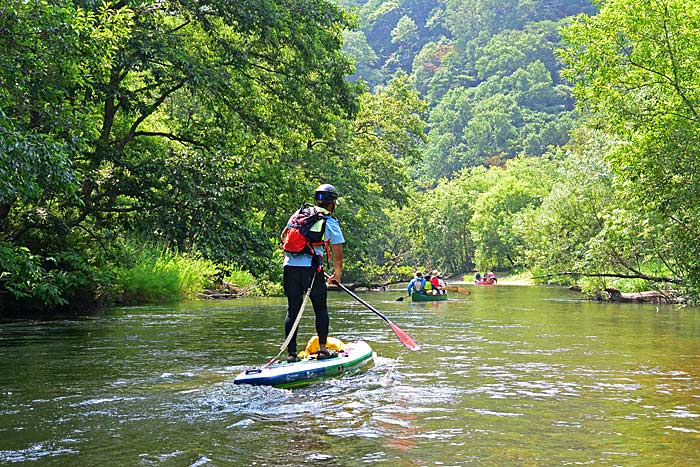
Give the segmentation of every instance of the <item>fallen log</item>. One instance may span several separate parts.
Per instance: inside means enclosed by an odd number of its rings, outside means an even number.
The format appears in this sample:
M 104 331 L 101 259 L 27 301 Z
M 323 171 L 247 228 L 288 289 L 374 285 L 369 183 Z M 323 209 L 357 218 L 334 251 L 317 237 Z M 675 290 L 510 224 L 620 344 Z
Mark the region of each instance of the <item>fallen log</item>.
M 239 293 L 225 292 L 217 292 L 208 290 L 198 294 L 199 299 L 231 299 L 238 298 L 243 295 Z
M 667 290 L 649 291 L 626 293 L 614 288 L 606 288 L 604 290 L 607 295 L 607 299 L 599 294 L 598 299 L 600 300 L 625 303 L 654 303 L 658 304 L 665 303 L 670 304 L 672 303 L 680 303 L 680 297 L 678 291 L 671 289 Z
M 213 289 L 207 289 L 198 294 L 199 299 L 232 299 L 246 296 L 250 293 L 246 288 L 242 288 L 232 283 L 224 282 Z

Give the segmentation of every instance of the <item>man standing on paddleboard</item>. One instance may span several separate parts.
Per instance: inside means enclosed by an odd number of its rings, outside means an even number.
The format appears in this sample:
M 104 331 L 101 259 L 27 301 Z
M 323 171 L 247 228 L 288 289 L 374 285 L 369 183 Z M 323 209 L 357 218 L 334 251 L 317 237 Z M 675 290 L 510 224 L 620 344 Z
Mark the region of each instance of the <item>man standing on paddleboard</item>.
M 322 267 L 324 254 L 332 256 L 333 273 L 327 278 L 328 284 L 340 283 L 342 278 L 344 237 L 337 219 L 332 215 L 338 201 L 338 193 L 335 187 L 329 184 L 322 184 L 315 191 L 315 207 L 305 205 L 291 216 L 281 236 L 284 253 L 283 287 L 288 303 L 287 313 L 285 319 L 285 336 L 292 335 L 288 345 L 288 362 L 299 361 L 296 342 L 297 332 L 295 324 L 307 291 L 311 287 L 309 296 L 315 312 L 315 324 L 320 346 L 317 359 L 336 358 L 336 354 L 327 350 L 326 345 L 329 329 L 329 319 L 327 303 L 327 286 Z

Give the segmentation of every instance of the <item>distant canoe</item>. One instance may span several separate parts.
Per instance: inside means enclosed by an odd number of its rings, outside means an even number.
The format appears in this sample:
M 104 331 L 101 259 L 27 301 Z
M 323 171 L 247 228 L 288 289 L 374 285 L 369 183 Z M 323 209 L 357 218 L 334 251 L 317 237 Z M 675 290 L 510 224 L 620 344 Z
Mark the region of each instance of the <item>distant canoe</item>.
M 476 285 L 493 285 L 497 282 L 496 281 L 495 279 L 485 280 L 481 279 L 483 280 L 475 280 L 474 283 Z
M 411 296 L 413 302 L 425 302 L 442 301 L 446 301 L 448 297 L 446 293 L 442 294 L 432 295 L 432 293 L 428 293 L 426 294 L 422 293 L 412 292 Z

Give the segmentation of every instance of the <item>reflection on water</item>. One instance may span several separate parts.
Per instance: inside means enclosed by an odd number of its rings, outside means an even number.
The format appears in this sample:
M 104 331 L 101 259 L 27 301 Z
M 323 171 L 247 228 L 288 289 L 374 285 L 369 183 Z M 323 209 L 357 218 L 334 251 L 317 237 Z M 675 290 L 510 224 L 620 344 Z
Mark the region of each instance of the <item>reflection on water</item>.
M 67 465 L 307 466 L 312 465 L 349 466 L 378 464 L 396 466 L 458 465 L 487 466 L 591 465 L 678 466 L 696 465 L 700 460 L 700 311 L 667 307 L 590 303 L 565 290 L 550 288 L 502 287 L 472 288 L 472 296 L 451 296 L 449 301 L 418 304 L 395 301 L 400 291 L 367 294 L 363 296 L 423 345 L 417 354 L 404 349 L 386 324 L 347 295 L 331 294 L 331 334 L 346 341 L 365 339 L 378 354 L 375 365 L 363 372 L 291 390 L 233 385 L 233 377 L 246 368 L 261 364 L 275 354 L 283 336 L 284 299 L 248 299 L 222 303 L 192 302 L 179 305 L 112 309 L 81 319 L 0 323 L 0 464 Z M 303 318 L 299 336 L 310 337 L 313 330 L 313 314 Z

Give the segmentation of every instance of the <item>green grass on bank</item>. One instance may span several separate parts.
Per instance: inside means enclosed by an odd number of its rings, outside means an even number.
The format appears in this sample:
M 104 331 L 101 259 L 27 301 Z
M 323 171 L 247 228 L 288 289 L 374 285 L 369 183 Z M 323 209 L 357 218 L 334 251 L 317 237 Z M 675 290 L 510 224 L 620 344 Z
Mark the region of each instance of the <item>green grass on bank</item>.
M 172 301 L 194 297 L 208 287 L 212 286 L 220 270 L 214 262 L 194 256 L 152 247 L 146 247 L 133 252 L 129 267 L 121 267 L 117 270 L 114 291 L 117 295 L 116 300 L 125 303 L 138 303 Z
M 121 264 L 116 266 L 115 280 L 109 293 L 110 301 L 132 304 L 141 303 L 166 302 L 196 298 L 202 293 L 211 290 L 248 296 L 281 295 L 281 287 L 267 280 L 257 278 L 252 274 L 236 265 L 222 265 L 196 255 L 178 252 L 154 246 L 139 246 L 125 245 Z
M 520 273 L 513 273 L 501 276 L 497 272 L 498 284 L 505 285 L 535 285 L 535 282 L 532 278 L 532 273 L 528 271 Z

